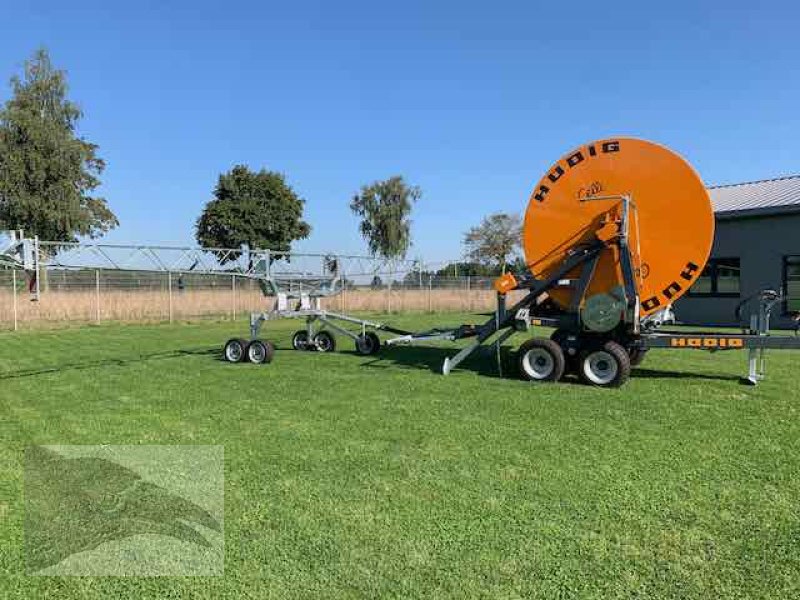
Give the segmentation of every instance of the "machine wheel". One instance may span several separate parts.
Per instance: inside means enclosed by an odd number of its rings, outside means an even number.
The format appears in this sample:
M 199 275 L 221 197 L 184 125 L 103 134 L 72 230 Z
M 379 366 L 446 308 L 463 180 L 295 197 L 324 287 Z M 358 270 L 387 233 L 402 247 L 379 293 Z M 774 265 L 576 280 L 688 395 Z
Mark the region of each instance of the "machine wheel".
M 628 353 L 623 346 L 613 341 L 608 341 L 601 345 L 590 348 L 581 353 L 579 361 L 579 376 L 586 383 L 601 387 L 618 387 L 622 385 L 629 379 L 631 370 L 631 361 Z
M 521 345 L 518 351 L 518 361 L 520 374 L 524 380 L 543 382 L 552 382 L 560 380 L 564 373 L 565 367 L 565 359 L 563 351 L 560 345 L 554 341 L 542 338 L 532 338 Z
M 335 337 L 327 331 L 320 331 L 313 337 L 313 348 L 314 346 L 318 352 L 333 352 L 336 347 Z
M 372 332 L 366 332 L 366 333 L 358 336 L 355 343 L 357 353 L 364 356 L 377 354 L 381 347 L 380 339 L 376 333 Z
M 636 367 L 640 365 L 643 361 L 649 349 L 643 348 L 633 348 L 629 353 L 630 359 L 630 363 L 632 367 Z
M 272 361 L 275 351 L 274 345 L 269 342 L 256 339 L 250 342 L 247 348 L 247 359 L 254 364 L 267 364 Z
M 308 343 L 308 332 L 305 330 L 298 330 L 293 334 L 292 339 L 292 347 L 296 350 L 307 350 L 311 349 Z
M 247 360 L 247 342 L 242 339 L 235 338 L 226 342 L 223 352 L 224 359 L 229 362 L 234 363 L 243 362 Z

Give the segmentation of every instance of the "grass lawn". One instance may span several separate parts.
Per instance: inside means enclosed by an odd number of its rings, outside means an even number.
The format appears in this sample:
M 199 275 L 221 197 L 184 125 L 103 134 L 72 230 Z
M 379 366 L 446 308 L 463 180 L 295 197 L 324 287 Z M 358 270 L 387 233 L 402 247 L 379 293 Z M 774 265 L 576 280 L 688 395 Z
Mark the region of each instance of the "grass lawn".
M 327 355 L 290 351 L 293 322 L 267 323 L 266 334 L 280 349 L 271 366 L 231 365 L 218 360 L 223 341 L 246 331 L 246 324 L 212 322 L 170 325 L 114 325 L 0 335 L 0 597 L 59 598 L 453 597 L 518 598 L 787 598 L 800 596 L 800 395 L 797 352 L 771 353 L 766 382 L 752 389 L 736 382 L 747 366 L 743 352 L 652 351 L 625 388 L 598 390 L 572 382 L 541 386 L 495 377 L 490 358 L 478 358 L 446 378 L 435 372 L 446 352 L 441 348 L 390 348 L 377 357 L 357 357 L 349 340 L 339 338 L 340 352 Z M 24 576 L 22 452 L 30 444 L 200 444 L 225 445 L 225 575 L 220 577 L 97 578 Z M 390 321 L 408 329 L 482 319 L 462 315 L 395 316 Z

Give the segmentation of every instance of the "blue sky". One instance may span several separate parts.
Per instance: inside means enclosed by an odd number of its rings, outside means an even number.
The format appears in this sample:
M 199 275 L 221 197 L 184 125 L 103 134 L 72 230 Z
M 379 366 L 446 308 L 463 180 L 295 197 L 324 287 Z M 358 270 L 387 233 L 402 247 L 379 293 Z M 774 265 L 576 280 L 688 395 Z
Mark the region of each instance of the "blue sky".
M 197 2 L 186 3 L 38 2 L 30 7 L 5 8 L 0 46 L 0 78 L 12 75 L 39 44 L 49 47 L 55 64 L 68 71 L 72 97 L 86 111 L 80 132 L 98 145 L 108 165 L 102 190 L 123 224 L 106 238 L 111 241 L 187 243 L 193 240 L 193 223 L 210 196 L 218 174 L 239 163 L 281 171 L 306 201 L 306 216 L 315 231 L 296 248 L 307 251 L 365 252 L 347 203 L 361 184 L 399 173 L 424 190 L 414 214 L 412 255 L 435 261 L 460 255 L 463 232 L 491 211 L 523 212 L 532 185 L 562 153 L 586 141 L 610 135 L 633 135 L 664 143 L 685 155 L 708 183 L 738 182 L 800 172 L 797 145 L 800 134 L 800 7 L 799 3 L 707 2 L 415 2 Z

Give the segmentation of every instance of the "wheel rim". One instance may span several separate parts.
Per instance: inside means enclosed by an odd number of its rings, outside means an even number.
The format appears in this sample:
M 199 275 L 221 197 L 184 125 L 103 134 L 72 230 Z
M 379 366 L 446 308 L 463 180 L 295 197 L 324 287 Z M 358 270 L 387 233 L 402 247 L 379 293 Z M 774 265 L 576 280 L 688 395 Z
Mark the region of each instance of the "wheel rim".
M 248 351 L 251 362 L 256 363 L 260 363 L 264 361 L 266 356 L 266 349 L 262 344 L 258 343 L 254 343 L 250 345 Z
M 593 383 L 600 385 L 606 385 L 612 382 L 617 376 L 619 371 L 619 367 L 615 358 L 609 353 L 602 350 L 598 350 L 588 355 L 583 364 L 583 370 L 586 377 Z
M 240 343 L 236 342 L 232 342 L 227 345 L 225 349 L 225 353 L 226 359 L 230 362 L 238 362 L 241 360 L 243 353 L 243 349 Z
M 528 375 L 535 380 L 541 380 L 551 376 L 555 368 L 555 362 L 551 354 L 543 348 L 533 348 L 525 353 L 522 361 L 523 367 Z
M 318 335 L 316 339 L 316 344 L 319 350 L 323 352 L 329 351 L 331 347 L 331 340 L 329 336 L 325 335 Z
M 307 334 L 296 334 L 293 338 L 293 346 L 295 350 L 300 350 L 306 347 L 307 343 Z

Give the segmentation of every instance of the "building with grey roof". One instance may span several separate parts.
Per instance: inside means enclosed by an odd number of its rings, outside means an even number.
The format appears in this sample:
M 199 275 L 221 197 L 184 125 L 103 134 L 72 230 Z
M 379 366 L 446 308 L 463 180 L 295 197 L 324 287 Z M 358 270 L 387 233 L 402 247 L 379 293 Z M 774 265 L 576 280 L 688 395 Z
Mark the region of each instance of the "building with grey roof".
M 709 262 L 700 278 L 687 295 L 676 303 L 675 310 L 678 320 L 690 324 L 725 325 L 739 325 L 735 313 L 737 305 L 765 289 L 782 290 L 786 297 L 780 308 L 773 313 L 773 326 L 794 328 L 793 312 L 800 311 L 800 174 L 780 178 L 729 185 L 708 187 L 715 213 L 716 225 L 715 238 Z

